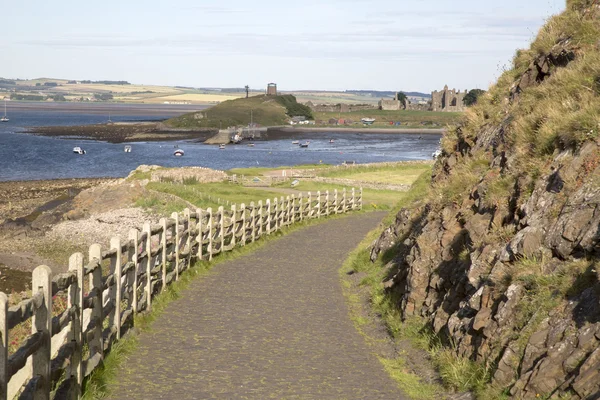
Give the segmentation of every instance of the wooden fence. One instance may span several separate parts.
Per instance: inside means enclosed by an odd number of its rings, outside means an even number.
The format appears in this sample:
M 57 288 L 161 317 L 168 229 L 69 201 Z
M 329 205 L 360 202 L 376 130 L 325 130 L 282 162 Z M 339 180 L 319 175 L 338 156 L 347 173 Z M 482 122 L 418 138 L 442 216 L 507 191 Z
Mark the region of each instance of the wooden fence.
M 86 263 L 82 252 L 70 255 L 68 272 L 53 276 L 49 266 L 39 266 L 32 272 L 32 297 L 10 308 L 7 295 L 0 291 L 0 400 L 16 397 L 23 399 L 77 399 L 81 397 L 83 380 L 99 366 L 113 344 L 133 326 L 135 314 L 151 311 L 153 299 L 197 260 L 210 260 L 218 254 L 250 243 L 296 222 L 362 209 L 362 189 L 356 193 L 353 188 L 350 193 L 338 191 L 276 198 L 240 206 L 232 205 L 230 209 L 185 210 L 181 213 L 173 213 L 170 218 L 162 218 L 158 225 L 144 224 L 142 230 L 132 229 L 126 241 L 116 237 L 112 238 L 108 250 L 97 244 L 90 246 Z M 31 318 L 31 334 L 16 351 L 9 355 L 9 332 Z M 67 308 L 53 317 L 53 297 L 67 295 Z

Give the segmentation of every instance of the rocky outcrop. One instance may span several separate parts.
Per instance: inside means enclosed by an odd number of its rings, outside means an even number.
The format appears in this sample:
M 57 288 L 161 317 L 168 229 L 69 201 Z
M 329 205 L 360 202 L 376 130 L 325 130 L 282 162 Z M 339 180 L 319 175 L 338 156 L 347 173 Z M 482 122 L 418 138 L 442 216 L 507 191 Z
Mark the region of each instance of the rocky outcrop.
M 527 140 L 514 138 L 522 127 L 514 122 L 524 95 L 549 81 L 552 76 L 584 56 L 569 35 L 565 35 L 548 53 L 535 56 L 528 67 L 502 89 L 497 89 L 488 109 L 452 131 L 453 137 L 434 167 L 431 193 L 426 204 L 398 212 L 394 225 L 387 228 L 373 246 L 370 259 L 384 258 L 386 271 L 384 285 L 391 298 L 395 299 L 403 317 L 420 316 L 427 319 L 432 329 L 460 355 L 491 366 L 491 384 L 506 390 L 515 398 L 553 398 L 598 399 L 600 395 L 600 139 L 595 125 L 575 141 L 559 142 L 561 131 L 552 136 L 550 150 L 536 150 Z M 575 127 L 556 124 L 556 129 L 579 131 L 582 119 L 576 119 Z M 528 98 L 526 116 L 537 105 Z M 564 101 L 558 93 L 556 101 Z

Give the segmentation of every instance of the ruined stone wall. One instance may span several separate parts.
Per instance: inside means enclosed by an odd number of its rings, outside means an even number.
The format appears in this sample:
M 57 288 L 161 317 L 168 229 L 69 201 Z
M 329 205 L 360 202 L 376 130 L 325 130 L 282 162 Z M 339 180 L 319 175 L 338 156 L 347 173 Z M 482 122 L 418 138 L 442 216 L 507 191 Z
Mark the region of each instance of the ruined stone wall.
M 403 104 L 398 100 L 389 100 L 381 99 L 379 102 L 379 109 L 384 110 L 401 110 L 405 108 Z
M 436 91 L 432 92 L 431 112 L 432 111 L 459 112 L 467 110 L 464 104 L 464 98 L 468 91 L 461 92 L 460 90 L 456 91 L 456 89 L 449 90 L 447 84 L 442 91 Z

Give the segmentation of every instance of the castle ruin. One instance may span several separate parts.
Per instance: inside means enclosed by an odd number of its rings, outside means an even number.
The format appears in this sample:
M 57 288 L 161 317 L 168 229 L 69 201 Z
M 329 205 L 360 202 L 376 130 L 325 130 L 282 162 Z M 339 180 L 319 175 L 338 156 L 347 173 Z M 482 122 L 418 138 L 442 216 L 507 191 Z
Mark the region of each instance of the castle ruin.
M 464 97 L 468 92 L 466 89 L 464 92 L 458 91 L 455 89 L 449 90 L 447 84 L 441 92 L 436 91 L 432 92 L 431 99 L 431 111 L 456 112 L 460 112 L 465 111 L 467 107 L 465 106 L 464 101 Z
M 378 105 L 380 110 L 393 110 L 393 111 L 405 109 L 405 105 L 398 99 L 398 95 L 397 92 L 393 100 L 389 100 L 383 99 L 380 100 Z

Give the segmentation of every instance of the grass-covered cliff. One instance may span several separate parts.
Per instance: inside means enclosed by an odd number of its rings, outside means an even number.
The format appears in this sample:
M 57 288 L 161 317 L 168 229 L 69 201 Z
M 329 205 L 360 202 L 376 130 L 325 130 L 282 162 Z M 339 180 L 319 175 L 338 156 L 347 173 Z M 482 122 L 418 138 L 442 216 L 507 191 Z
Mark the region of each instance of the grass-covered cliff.
M 600 135 L 600 8 L 596 0 L 571 0 L 563 13 L 548 20 L 529 49 L 517 51 L 512 66 L 443 139 L 443 153 L 434 167 L 432 179 L 426 199 L 398 213 L 395 223 L 382 234 L 372 250 L 372 256 L 382 267 L 373 300 L 393 328 L 395 319 L 423 318 L 425 330 L 448 348 L 454 360 L 446 359 L 441 365 L 463 362 L 469 367 L 457 374 L 461 389 L 473 389 L 481 399 L 512 398 L 600 399 Z
M 203 111 L 190 113 L 167 120 L 166 124 L 171 127 L 178 128 L 226 128 L 230 126 L 247 126 L 252 122 L 262 126 L 273 126 L 284 125 L 292 116 L 303 116 L 312 119 L 311 109 L 297 102 L 293 95 L 281 95 L 273 96 L 262 95 L 225 101 Z

